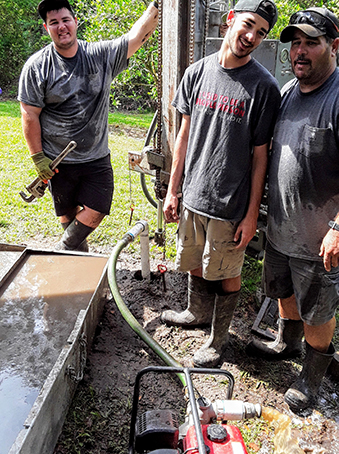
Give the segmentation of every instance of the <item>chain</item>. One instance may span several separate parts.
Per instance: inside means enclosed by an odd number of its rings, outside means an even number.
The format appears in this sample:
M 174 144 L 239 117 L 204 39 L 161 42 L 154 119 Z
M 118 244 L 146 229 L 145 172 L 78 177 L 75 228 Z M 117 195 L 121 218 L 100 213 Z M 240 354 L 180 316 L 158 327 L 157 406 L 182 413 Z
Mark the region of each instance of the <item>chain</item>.
M 210 0 L 205 0 L 205 19 L 203 35 L 202 53 L 202 57 L 205 57 L 206 53 L 206 41 L 208 33 L 209 25 L 210 5 Z
M 191 0 L 190 19 L 190 27 L 189 48 L 189 65 L 191 65 L 194 61 L 195 40 L 195 31 L 196 11 L 196 0 Z
M 129 187 L 130 205 L 130 211 L 129 226 L 131 225 L 133 216 L 133 212 L 135 207 L 133 200 L 132 191 L 132 181 L 131 168 L 129 168 Z
M 158 78 L 157 83 L 157 117 L 156 150 L 158 154 L 162 154 L 162 93 L 163 85 L 162 81 L 163 59 L 163 0 L 158 0 L 158 17 L 159 15 L 158 24 L 158 67 L 157 74 Z M 161 172 L 161 168 L 157 167 L 155 177 L 155 184 L 154 186 L 156 198 L 159 200 L 157 208 L 158 212 L 158 228 L 155 234 L 155 242 L 160 246 L 165 246 L 165 245 L 162 227 L 162 222 L 159 222 L 159 210 L 162 210 L 162 201 L 163 197 L 162 195 Z
M 157 73 L 158 77 L 157 84 L 157 153 L 161 154 L 162 150 L 162 71 L 163 61 L 162 57 L 163 25 L 163 0 L 158 0 L 158 13 L 159 17 L 158 22 L 158 69 Z M 161 201 L 161 182 L 160 177 L 161 169 L 157 167 L 156 172 L 155 191 L 157 199 Z

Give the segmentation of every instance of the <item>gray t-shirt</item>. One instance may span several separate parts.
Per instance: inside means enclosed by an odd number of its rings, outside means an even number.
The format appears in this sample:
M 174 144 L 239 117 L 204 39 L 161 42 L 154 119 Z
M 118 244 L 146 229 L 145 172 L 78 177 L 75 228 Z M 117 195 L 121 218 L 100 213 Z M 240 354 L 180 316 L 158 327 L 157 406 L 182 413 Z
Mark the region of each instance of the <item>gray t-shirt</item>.
M 64 58 L 55 49 L 52 43 L 30 57 L 25 64 L 20 77 L 18 100 L 29 105 L 42 108 L 40 119 L 42 131 L 42 142 L 43 150 L 50 158 L 55 158 L 71 140 L 75 140 L 78 147 L 63 160 L 68 163 L 89 162 L 109 155 L 108 142 L 108 118 L 110 87 L 114 77 L 127 67 L 128 63 L 127 57 L 128 39 L 125 35 L 115 40 L 90 43 L 79 40 L 79 47 L 76 55 L 72 58 Z
M 238 221 L 243 218 L 248 206 L 250 190 L 253 147 L 269 143 L 280 104 L 280 95 L 277 82 L 264 67 L 252 59 L 246 65 L 235 69 L 225 69 L 218 62 L 217 52 L 197 62 L 187 69 L 172 104 L 182 113 L 191 116 L 190 133 L 185 165 L 183 188 L 183 204 L 192 211 L 214 219 Z
M 268 239 L 277 250 L 289 256 L 315 260 L 323 260 L 319 255 L 321 243 L 329 228 L 328 221 L 334 219 L 339 209 L 339 71 L 337 68 L 323 85 L 310 93 L 302 93 L 296 78 L 283 87 L 282 104 L 274 133 L 273 147 L 270 165 L 269 184 Z

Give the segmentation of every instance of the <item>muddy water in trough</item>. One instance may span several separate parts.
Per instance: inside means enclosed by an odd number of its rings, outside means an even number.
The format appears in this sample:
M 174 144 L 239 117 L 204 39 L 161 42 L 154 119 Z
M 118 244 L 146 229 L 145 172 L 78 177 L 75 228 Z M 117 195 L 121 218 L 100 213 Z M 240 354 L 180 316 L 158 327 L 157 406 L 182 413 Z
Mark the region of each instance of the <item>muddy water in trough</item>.
M 27 255 L 16 271 L 13 276 L 0 290 L 0 406 L 1 410 L 0 423 L 0 454 L 7 454 L 16 437 L 23 426 L 25 420 L 43 384 L 56 361 L 73 328 L 79 311 L 86 308 L 99 281 L 107 259 L 98 257 L 49 254 Z M 17 253 L 1 252 L 0 279 L 4 276 L 18 257 Z

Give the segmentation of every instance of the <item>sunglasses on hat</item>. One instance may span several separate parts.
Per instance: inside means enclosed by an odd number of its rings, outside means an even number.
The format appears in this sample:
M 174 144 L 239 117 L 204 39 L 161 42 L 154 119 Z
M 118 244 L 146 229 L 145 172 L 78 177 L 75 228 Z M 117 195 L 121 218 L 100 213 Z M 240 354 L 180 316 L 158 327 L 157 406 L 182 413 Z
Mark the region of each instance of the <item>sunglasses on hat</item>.
M 298 11 L 291 16 L 290 20 L 289 25 L 308 24 L 317 28 L 325 34 L 329 32 L 329 25 L 333 26 L 337 33 L 339 32 L 338 26 L 329 18 L 323 16 L 315 11 Z

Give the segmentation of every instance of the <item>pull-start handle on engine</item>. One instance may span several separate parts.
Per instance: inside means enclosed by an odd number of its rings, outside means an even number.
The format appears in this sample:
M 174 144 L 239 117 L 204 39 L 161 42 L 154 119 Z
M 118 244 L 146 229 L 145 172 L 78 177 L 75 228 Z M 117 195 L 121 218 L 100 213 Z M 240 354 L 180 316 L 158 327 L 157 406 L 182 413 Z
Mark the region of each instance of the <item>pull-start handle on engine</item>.
M 22 191 L 19 193 L 23 200 L 28 203 L 32 202 L 36 198 L 40 198 L 44 195 L 47 184 L 38 177 L 32 181 L 27 187 L 26 185 L 26 190 L 32 195 L 28 196 Z M 76 148 L 77 144 L 75 141 L 71 141 L 59 155 L 54 159 L 50 165 L 51 170 L 55 170 L 59 164 L 70 152 Z

